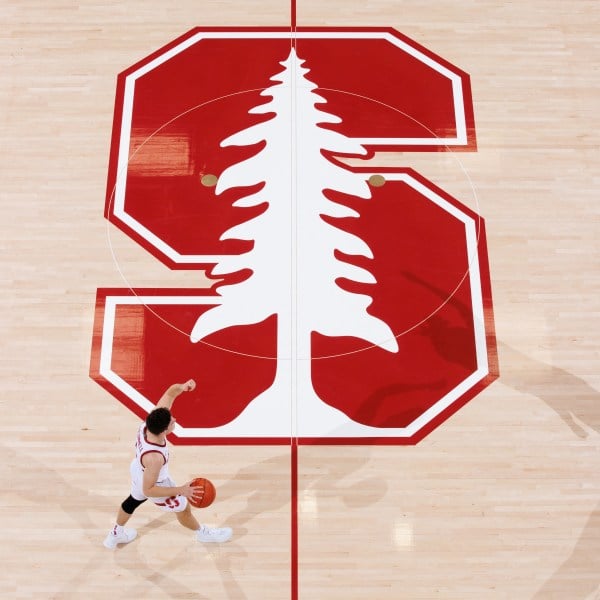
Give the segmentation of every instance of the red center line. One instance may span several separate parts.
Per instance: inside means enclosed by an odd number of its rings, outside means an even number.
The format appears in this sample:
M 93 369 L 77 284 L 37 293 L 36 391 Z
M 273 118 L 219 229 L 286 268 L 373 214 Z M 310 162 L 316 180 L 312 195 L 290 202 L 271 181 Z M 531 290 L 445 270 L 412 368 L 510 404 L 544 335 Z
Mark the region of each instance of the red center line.
M 291 443 L 291 600 L 298 600 L 298 455 L 297 438 L 292 436 Z M 295 48 L 296 14 L 296 0 L 290 0 L 290 21 L 292 44 Z
M 291 600 L 298 600 L 298 454 L 297 437 L 292 437 L 290 442 L 291 450 L 291 557 Z M 290 0 L 290 22 L 292 46 L 295 48 L 296 44 L 295 36 L 296 28 L 296 0 Z
M 290 442 L 291 448 L 291 600 L 298 600 L 298 451 L 297 438 L 293 437 Z

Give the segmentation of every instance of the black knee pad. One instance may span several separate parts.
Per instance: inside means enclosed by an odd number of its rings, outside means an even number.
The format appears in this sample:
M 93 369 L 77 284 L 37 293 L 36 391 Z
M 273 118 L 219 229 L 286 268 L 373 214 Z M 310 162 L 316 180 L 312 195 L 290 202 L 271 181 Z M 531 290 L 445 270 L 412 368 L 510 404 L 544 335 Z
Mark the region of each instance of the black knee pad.
M 146 501 L 146 499 L 142 500 L 137 500 L 130 495 L 122 504 L 121 507 L 124 512 L 131 515 L 140 505 Z

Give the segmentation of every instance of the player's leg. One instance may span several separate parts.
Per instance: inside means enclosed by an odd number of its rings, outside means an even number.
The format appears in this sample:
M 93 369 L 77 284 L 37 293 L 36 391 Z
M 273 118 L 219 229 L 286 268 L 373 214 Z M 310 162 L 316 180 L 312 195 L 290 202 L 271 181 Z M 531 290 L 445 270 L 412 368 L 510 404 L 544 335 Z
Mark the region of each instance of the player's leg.
M 140 505 L 146 501 L 146 498 L 139 500 L 130 495 L 124 500 L 119 509 L 117 515 L 116 523 L 106 537 L 103 544 L 106 548 L 113 549 L 119 544 L 123 544 L 131 542 L 137 535 L 137 530 L 123 527 L 128 521 L 133 513 Z
M 193 514 L 191 510 L 191 505 L 186 501 L 186 506 L 184 510 L 179 512 L 175 513 L 178 520 L 181 525 L 196 532 L 200 527 L 199 523 Z
M 221 528 L 212 528 L 205 525 L 200 525 L 198 521 L 191 510 L 191 505 L 186 500 L 186 505 L 184 509 L 175 513 L 178 520 L 181 525 L 196 532 L 196 537 L 198 541 L 205 542 L 226 542 L 230 540 L 232 536 L 232 529 L 227 527 Z
M 142 483 L 142 478 L 143 474 L 139 465 L 135 458 L 131 463 L 130 467 L 131 483 L 131 489 L 129 497 L 122 502 L 117 514 L 116 523 L 106 537 L 103 543 L 105 547 L 111 549 L 115 548 L 118 544 L 129 543 L 137 536 L 137 530 L 123 527 L 129 520 L 133 512 L 148 498 L 143 494 Z
M 117 514 L 116 523 L 119 526 L 124 526 L 129 520 L 131 518 L 132 512 L 130 513 L 126 512 L 123 507 L 124 502 L 120 507 Z
M 162 510 L 166 512 L 171 512 L 175 514 L 180 524 L 188 529 L 195 531 L 197 540 L 203 542 L 227 542 L 232 536 L 232 532 L 231 528 L 212 528 L 205 525 L 200 525 L 191 510 L 191 506 L 186 497 L 179 495 L 174 497 L 164 498 L 152 498 L 151 500 Z M 170 487 L 175 487 L 175 483 L 169 479 L 166 483 Z

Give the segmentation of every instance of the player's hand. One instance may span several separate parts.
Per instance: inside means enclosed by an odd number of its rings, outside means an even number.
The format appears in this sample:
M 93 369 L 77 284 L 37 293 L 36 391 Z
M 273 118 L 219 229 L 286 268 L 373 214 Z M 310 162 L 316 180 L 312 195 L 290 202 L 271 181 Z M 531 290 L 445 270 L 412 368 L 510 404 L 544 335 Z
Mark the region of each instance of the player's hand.
M 186 382 L 182 384 L 181 384 L 183 393 L 184 392 L 189 392 L 194 390 L 196 386 L 195 380 L 191 379 Z
M 204 485 L 197 485 L 191 486 L 192 482 L 190 482 L 181 487 L 181 492 L 179 493 L 187 498 L 191 498 L 195 497 L 202 498 L 204 493 Z

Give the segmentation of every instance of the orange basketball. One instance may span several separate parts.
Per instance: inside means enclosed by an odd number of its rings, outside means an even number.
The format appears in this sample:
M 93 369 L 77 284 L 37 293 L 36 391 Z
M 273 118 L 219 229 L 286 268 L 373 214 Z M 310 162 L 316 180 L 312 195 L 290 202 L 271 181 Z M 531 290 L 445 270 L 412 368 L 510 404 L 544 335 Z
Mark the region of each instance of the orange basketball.
M 210 480 L 200 477 L 194 479 L 191 483 L 192 486 L 204 486 L 204 491 L 202 495 L 200 494 L 188 499 L 191 505 L 198 508 L 204 508 L 210 506 L 213 502 L 216 496 L 216 489 Z

